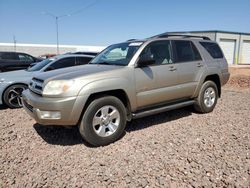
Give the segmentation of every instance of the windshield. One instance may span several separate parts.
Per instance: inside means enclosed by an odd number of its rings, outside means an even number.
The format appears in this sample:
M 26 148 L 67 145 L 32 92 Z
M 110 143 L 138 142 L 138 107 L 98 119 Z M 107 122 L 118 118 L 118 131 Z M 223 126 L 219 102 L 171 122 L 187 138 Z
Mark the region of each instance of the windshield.
M 123 43 L 112 45 L 108 47 L 94 58 L 91 62 L 90 64 L 95 64 L 114 65 L 124 66 L 128 65 L 133 56 L 142 44 L 142 42 L 125 42 L 127 43 Z
M 52 59 L 46 59 L 42 61 L 37 63 L 33 66 L 27 69 L 27 71 L 31 72 L 35 71 L 39 71 L 40 70 L 44 67 L 49 63 L 54 60 Z

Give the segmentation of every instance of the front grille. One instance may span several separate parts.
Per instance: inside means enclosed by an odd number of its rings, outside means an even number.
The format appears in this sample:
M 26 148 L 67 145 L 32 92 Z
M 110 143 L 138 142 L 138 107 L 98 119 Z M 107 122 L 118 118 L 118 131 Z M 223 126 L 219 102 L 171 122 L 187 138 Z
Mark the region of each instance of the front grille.
M 23 103 L 26 108 L 30 111 L 33 112 L 33 107 L 30 105 L 24 100 L 23 99 Z
M 34 78 L 36 77 L 32 78 L 32 80 L 36 82 L 43 83 L 45 81 L 38 78 Z
M 32 79 L 29 85 L 29 89 L 34 93 L 39 94 L 37 95 L 42 95 L 43 83 L 44 81 L 40 79 L 36 78 L 32 78 Z

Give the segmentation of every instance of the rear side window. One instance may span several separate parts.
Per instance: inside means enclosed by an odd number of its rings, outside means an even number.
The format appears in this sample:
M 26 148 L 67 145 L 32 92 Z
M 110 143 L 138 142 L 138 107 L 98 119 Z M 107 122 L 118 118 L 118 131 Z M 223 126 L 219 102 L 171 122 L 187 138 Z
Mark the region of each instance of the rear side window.
M 51 70 L 57 69 L 69 67 L 74 66 L 76 65 L 75 58 L 76 57 L 67 57 L 69 58 L 64 58 L 57 61 L 49 66 L 51 68 L 53 69 Z
M 7 60 L 19 60 L 18 57 L 15 53 L 1 53 L 0 55 L 0 59 Z
M 175 62 L 183 62 L 196 61 L 201 60 L 201 58 L 200 54 L 194 44 L 190 41 L 183 41 L 179 40 L 181 41 L 174 41 L 175 51 Z
M 92 59 L 93 58 L 87 57 L 77 57 L 77 64 L 79 65 L 83 65 L 89 63 Z
M 212 57 L 216 59 L 221 58 L 223 58 L 223 54 L 219 46 L 218 45 L 218 44 L 210 42 L 200 42 L 200 43 L 207 51 Z

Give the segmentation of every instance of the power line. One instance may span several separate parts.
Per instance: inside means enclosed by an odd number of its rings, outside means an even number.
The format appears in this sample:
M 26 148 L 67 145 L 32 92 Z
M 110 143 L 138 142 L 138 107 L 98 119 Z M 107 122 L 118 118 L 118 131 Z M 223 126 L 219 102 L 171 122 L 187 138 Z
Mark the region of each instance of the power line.
M 92 3 L 91 3 L 88 5 L 78 10 L 74 11 L 69 14 L 70 16 L 78 14 L 87 9 L 95 5 L 96 3 L 97 5 L 98 0 L 96 0 Z
M 72 16 L 78 14 L 87 9 L 95 5 L 98 1 L 99 0 L 95 0 L 94 2 L 76 11 L 74 11 L 69 14 L 56 15 L 50 12 L 43 12 L 41 13 L 49 16 L 50 16 L 55 19 L 56 25 L 56 31 L 57 47 L 57 54 L 59 54 L 59 37 L 58 24 L 58 20 L 63 17 L 70 16 Z M 14 40 L 15 42 L 15 39 Z

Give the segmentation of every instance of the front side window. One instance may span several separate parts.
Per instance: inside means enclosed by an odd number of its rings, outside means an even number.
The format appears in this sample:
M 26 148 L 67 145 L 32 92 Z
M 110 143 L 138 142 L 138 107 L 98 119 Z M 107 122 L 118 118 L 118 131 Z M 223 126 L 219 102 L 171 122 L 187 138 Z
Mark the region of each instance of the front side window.
M 29 62 L 33 62 L 34 60 L 32 57 L 25 54 L 18 54 L 19 60 Z
M 77 64 L 79 65 L 83 65 L 88 63 L 93 59 L 90 57 L 77 57 Z
M 128 65 L 133 56 L 142 44 L 142 42 L 125 42 L 127 43 L 123 43 L 112 45 L 108 47 L 94 58 L 90 64 L 95 64 L 114 65 L 124 66 Z
M 198 51 L 194 45 L 191 41 L 184 41 L 180 40 L 178 41 L 174 41 L 175 47 L 175 62 L 185 62 L 201 60 L 201 57 Z
M 46 59 L 44 60 L 40 62 L 39 62 L 33 66 L 27 69 L 27 71 L 31 72 L 35 71 L 39 71 L 40 70 L 47 65 L 52 61 L 54 60 L 52 59 Z
M 171 45 L 170 41 L 156 41 L 151 43 L 147 46 L 145 48 L 140 55 L 140 58 L 152 59 L 155 62 L 154 65 L 169 64 L 174 62 L 172 62 L 171 53 Z

